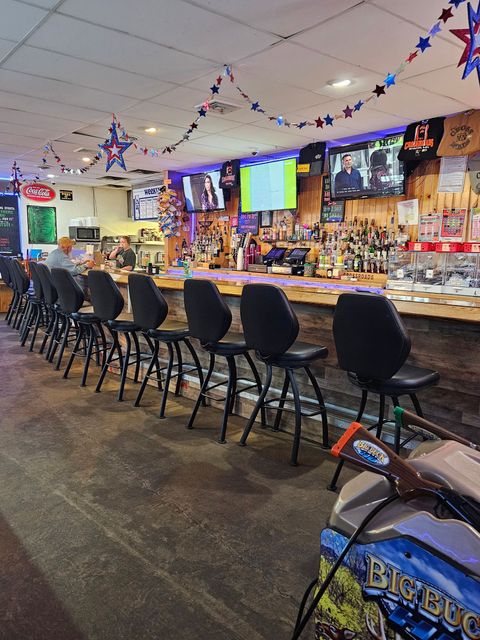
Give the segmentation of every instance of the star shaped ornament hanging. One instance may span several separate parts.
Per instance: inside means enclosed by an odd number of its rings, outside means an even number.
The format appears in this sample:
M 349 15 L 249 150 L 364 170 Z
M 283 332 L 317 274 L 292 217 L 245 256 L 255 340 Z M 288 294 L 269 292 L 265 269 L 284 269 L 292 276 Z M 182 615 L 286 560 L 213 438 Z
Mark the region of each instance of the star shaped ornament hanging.
M 467 58 L 462 79 L 465 79 L 473 70 L 477 70 L 478 79 L 480 84 L 480 0 L 479 2 L 476 13 L 470 3 L 468 3 L 468 9 L 469 29 L 470 41 L 467 52 Z
M 126 172 L 126 167 L 123 155 L 127 149 L 131 146 L 132 142 L 128 142 L 120 141 L 118 137 L 116 120 L 114 118 L 112 122 L 110 139 L 105 142 L 104 144 L 98 145 L 107 155 L 106 173 L 109 171 L 113 164 L 118 164 Z

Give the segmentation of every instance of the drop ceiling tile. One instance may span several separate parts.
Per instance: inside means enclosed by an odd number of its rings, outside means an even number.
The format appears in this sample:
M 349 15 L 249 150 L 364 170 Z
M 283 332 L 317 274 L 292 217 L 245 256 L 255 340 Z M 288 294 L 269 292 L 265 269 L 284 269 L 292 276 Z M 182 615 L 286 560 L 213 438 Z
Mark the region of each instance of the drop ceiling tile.
M 57 14 L 50 17 L 29 39 L 30 45 L 73 56 L 93 62 L 100 60 L 105 65 L 162 80 L 179 83 L 190 80 L 200 74 L 210 72 L 214 65 L 198 56 L 187 54 L 99 26 Z
M 15 43 L 11 41 L 3 39 L 0 39 L 0 59 L 2 59 L 15 45 Z
M 200 5 L 207 9 L 217 12 L 222 15 L 230 16 L 243 22 L 282 36 L 288 36 L 325 21 L 357 4 L 359 0 L 324 0 L 320 3 L 316 0 L 261 0 L 241 0 L 196 0 L 196 4 Z
M 313 29 L 291 39 L 296 43 L 347 62 L 353 62 L 364 69 L 378 72 L 379 76 L 377 81 L 379 85 L 387 73 L 394 72 L 415 47 L 419 40 L 420 33 L 417 26 L 369 4 L 362 4 L 331 22 Z M 445 40 L 436 39 L 433 46 L 418 56 L 404 72 L 402 78 L 436 69 L 451 64 L 458 54 L 458 49 Z M 366 34 L 372 33 L 371 38 Z
M 227 60 L 231 62 L 266 48 L 279 38 L 260 31 L 255 28 L 240 24 L 232 20 L 209 12 L 192 4 L 179 1 L 163 0 L 143 0 L 142 11 L 138 11 L 138 5 L 130 0 L 117 0 L 114 12 L 109 3 L 96 0 L 67 0 L 60 8 L 60 13 L 85 19 L 100 25 L 129 33 L 169 47 L 173 47 L 207 59 Z
M 290 129 L 283 127 L 279 127 L 277 124 L 266 121 L 265 126 L 261 127 L 256 125 L 242 125 L 236 129 L 230 132 L 231 138 L 248 140 L 255 144 L 256 142 L 268 145 L 275 145 L 282 149 L 289 148 L 293 148 L 304 143 L 303 137 L 297 134 L 295 129 Z
M 431 92 L 431 104 L 436 104 L 437 100 L 436 95 L 450 98 L 472 108 L 478 108 L 480 104 L 480 100 L 478 78 L 475 72 L 471 73 L 465 80 L 461 80 L 463 70 L 455 65 L 428 73 L 409 78 L 405 83 L 407 85 L 412 85 Z M 438 109 L 435 105 L 434 109 L 438 111 Z
M 30 114 L 30 118 L 35 118 L 35 114 L 46 115 L 70 120 L 71 119 L 89 123 L 93 121 L 110 117 L 110 112 L 83 108 L 43 99 L 31 97 L 19 94 L 3 91 L 1 95 L 1 105 L 5 108 L 16 109 Z
M 77 85 L 100 90 L 104 92 L 140 99 L 146 98 L 171 88 L 171 84 L 122 70 L 109 68 L 102 65 L 38 48 L 24 45 L 11 56 L 4 65 L 4 68 L 67 82 L 73 82 Z
M 0 38 L 4 38 L 11 41 L 18 42 L 28 34 L 48 12 L 43 9 L 11 0 L 2 0 L 1 9 L 0 32 Z

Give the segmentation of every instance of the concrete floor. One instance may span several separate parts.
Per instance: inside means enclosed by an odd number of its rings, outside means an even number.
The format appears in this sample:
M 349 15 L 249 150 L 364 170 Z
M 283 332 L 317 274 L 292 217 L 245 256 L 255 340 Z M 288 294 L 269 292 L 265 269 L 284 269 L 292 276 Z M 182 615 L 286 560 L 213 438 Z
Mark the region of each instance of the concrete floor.
M 116 402 L 117 377 L 109 375 L 100 395 L 93 392 L 98 370 L 93 366 L 89 387 L 79 388 L 80 364 L 73 368 L 68 381 L 41 357 L 18 346 L 17 333 L 0 321 L 0 639 L 11 640 L 160 640 L 177 639 L 226 640 L 289 639 L 303 589 L 317 573 L 320 535 L 336 496 L 324 489 L 335 465 L 333 458 L 319 448 L 302 441 L 299 468 L 288 465 L 291 437 L 255 427 L 247 448 L 237 447 L 244 419 L 231 419 L 228 445 L 215 443 L 221 413 L 211 408 L 200 410 L 195 431 L 183 428 L 192 406 L 190 400 L 169 398 L 166 420 L 156 418 L 160 398 L 155 388 L 147 388 L 142 408 L 132 408 L 136 389 L 128 383 L 125 403 Z M 313 638 L 311 627 L 303 637 Z

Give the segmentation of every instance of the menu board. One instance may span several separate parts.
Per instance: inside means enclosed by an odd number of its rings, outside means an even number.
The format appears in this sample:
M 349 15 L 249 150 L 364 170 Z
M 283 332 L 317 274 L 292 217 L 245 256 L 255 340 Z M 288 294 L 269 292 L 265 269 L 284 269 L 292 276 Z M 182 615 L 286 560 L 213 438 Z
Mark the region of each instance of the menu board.
M 19 217 L 18 204 L 18 197 L 14 195 L 0 195 L 0 254 L 10 256 L 17 256 L 21 254 L 20 241 Z
M 259 230 L 259 217 L 258 213 L 243 213 L 238 215 L 238 222 L 237 233 L 252 233 L 253 235 L 257 235 Z
M 157 220 L 159 215 L 158 204 L 158 198 L 162 185 L 157 186 L 151 186 L 137 189 L 133 189 L 132 193 L 133 203 L 133 219 L 138 221 L 145 220 Z
M 345 201 L 331 202 L 331 184 L 329 175 L 322 175 L 322 190 L 321 213 L 321 223 L 336 222 L 342 222 L 344 218 Z

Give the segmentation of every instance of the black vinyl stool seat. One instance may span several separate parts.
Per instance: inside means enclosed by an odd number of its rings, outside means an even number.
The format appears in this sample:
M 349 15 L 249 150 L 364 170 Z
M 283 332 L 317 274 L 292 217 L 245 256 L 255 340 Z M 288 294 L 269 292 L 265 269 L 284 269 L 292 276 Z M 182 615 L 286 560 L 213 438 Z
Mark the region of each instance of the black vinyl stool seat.
M 344 293 L 339 296 L 334 315 L 333 331 L 339 367 L 347 372 L 347 378 L 363 392 L 356 420 L 358 423 L 363 416 L 369 392 L 380 396 L 380 404 L 378 420 L 370 429 L 376 429 L 376 434 L 380 439 L 385 419 L 385 400 L 388 396 L 396 407 L 399 403 L 399 397 L 409 395 L 418 416 L 424 417 L 416 394 L 438 383 L 440 377 L 438 371 L 406 364 L 411 348 L 410 338 L 399 314 L 392 302 L 382 295 L 367 293 Z M 394 449 L 398 453 L 401 447 L 401 434 L 399 425 L 395 424 L 394 437 Z M 328 489 L 334 490 L 344 462 L 340 461 Z M 410 436 L 402 443 L 404 444 L 416 436 Z
M 246 342 L 249 348 L 255 350 L 256 357 L 266 365 L 266 378 L 262 391 L 246 425 L 239 444 L 244 446 L 260 409 L 268 405 L 277 409 L 273 430 L 278 430 L 283 411 L 292 411 L 295 415 L 295 429 L 290 463 L 297 464 L 301 432 L 301 416 L 312 417 L 320 414 L 322 422 L 322 445 L 328 448 L 328 427 L 327 414 L 322 394 L 317 381 L 310 368 L 313 363 L 328 356 L 328 348 L 296 341 L 299 331 L 298 320 L 284 292 L 278 286 L 267 284 L 248 284 L 243 287 L 241 302 L 241 316 Z M 315 392 L 316 400 L 305 400 L 301 401 L 295 374 L 300 369 L 304 369 Z M 285 376 L 281 396 L 267 401 L 266 397 L 272 382 L 273 367 L 285 369 Z M 288 400 L 288 391 L 290 384 L 292 389 L 294 409 L 286 408 L 285 404 Z M 302 411 L 302 404 L 312 407 L 312 410 Z
M 102 385 L 110 364 L 115 361 L 119 362 L 121 372 L 118 402 L 123 400 L 127 371 L 128 367 L 135 364 L 134 382 L 138 382 L 141 358 L 140 348 L 137 333 L 142 328 L 134 322 L 127 320 L 117 320 L 124 307 L 124 299 L 110 274 L 101 270 L 90 270 L 88 274 L 88 284 L 95 314 L 110 333 L 112 337 L 111 347 L 103 366 L 95 391 L 100 393 Z M 124 354 L 119 341 L 119 334 L 123 334 L 126 342 L 126 349 Z M 131 353 L 132 338 L 135 346 L 135 353 Z M 116 351 L 118 357 L 113 357 Z
M 195 279 L 185 280 L 184 291 L 184 301 L 190 335 L 199 340 L 203 349 L 208 352 L 210 357 L 209 366 L 187 426 L 187 428 L 192 429 L 200 404 L 205 403 L 206 398 L 216 401 L 224 401 L 224 407 L 222 423 L 218 442 L 222 444 L 226 442 L 226 435 L 228 423 L 228 416 L 233 413 L 235 398 L 241 393 L 253 388 L 261 392 L 261 381 L 257 370 L 251 357 L 243 335 L 229 332 L 232 320 L 231 311 L 214 283 L 207 279 Z M 214 384 L 209 385 L 215 366 L 217 356 L 225 357 L 228 365 L 228 378 Z M 237 368 L 235 358 L 242 355 L 246 360 L 254 376 L 254 381 L 237 377 Z M 225 384 L 227 381 L 227 390 L 224 398 L 218 398 L 210 394 L 212 390 Z M 262 424 L 265 424 L 265 413 L 262 407 Z
M 24 319 L 23 329 L 20 336 L 21 346 L 24 346 L 29 336 L 31 330 L 33 329 L 32 337 L 30 342 L 29 351 L 33 351 L 34 345 L 39 328 L 45 326 L 46 322 L 46 313 L 45 300 L 36 262 L 30 262 L 30 270 L 34 291 L 34 295 L 29 297 L 27 308 Z
M 66 323 L 65 317 L 58 299 L 58 293 L 52 279 L 51 273 L 49 267 L 44 263 L 37 263 L 36 270 L 38 276 L 41 283 L 45 306 L 48 316 L 47 323 L 39 353 L 43 355 L 45 348 L 45 360 L 52 362 L 58 346 L 61 344 L 62 333 Z
M 103 354 L 103 365 L 106 357 L 106 340 L 100 318 L 93 313 L 81 311 L 85 299 L 83 291 L 72 275 L 67 270 L 59 268 L 51 268 L 51 277 L 58 294 L 59 301 L 66 320 L 66 325 L 64 331 L 56 368 L 59 369 L 73 321 L 76 333 L 75 341 L 62 378 L 67 378 L 75 357 L 79 355 L 85 357 L 81 386 L 85 386 L 90 362 L 92 355 L 96 357 L 97 364 L 100 364 L 100 354 Z M 83 339 L 84 347 L 79 347 Z M 101 341 L 101 347 L 98 341 L 99 337 Z
M 12 293 L 5 319 L 5 320 L 9 326 L 11 323 L 17 298 L 17 295 L 11 273 L 11 269 L 10 264 L 12 262 L 12 258 L 5 256 L 0 255 L 0 274 L 4 283 L 5 283 L 7 287 L 11 289 Z
M 167 302 L 151 277 L 139 274 L 130 274 L 128 278 L 129 294 L 133 312 L 134 321 L 141 329 L 143 335 L 151 351 L 151 359 L 136 399 L 135 406 L 139 406 L 148 381 L 154 368 L 159 389 L 163 388 L 163 392 L 160 406 L 159 417 L 164 419 L 166 404 L 170 382 L 172 378 L 177 377 L 175 395 L 179 396 L 183 375 L 194 370 L 198 373 L 201 387 L 203 383 L 203 374 L 198 357 L 188 338 L 189 334 L 188 324 L 180 322 L 167 320 L 168 310 Z M 159 357 L 160 343 L 166 344 L 168 353 L 168 365 L 160 368 Z M 183 363 L 180 345 L 183 341 L 192 356 L 194 364 Z M 175 365 L 174 348 L 178 360 Z M 162 372 L 165 372 L 165 377 L 162 381 Z M 175 367 L 176 372 L 172 373 Z

